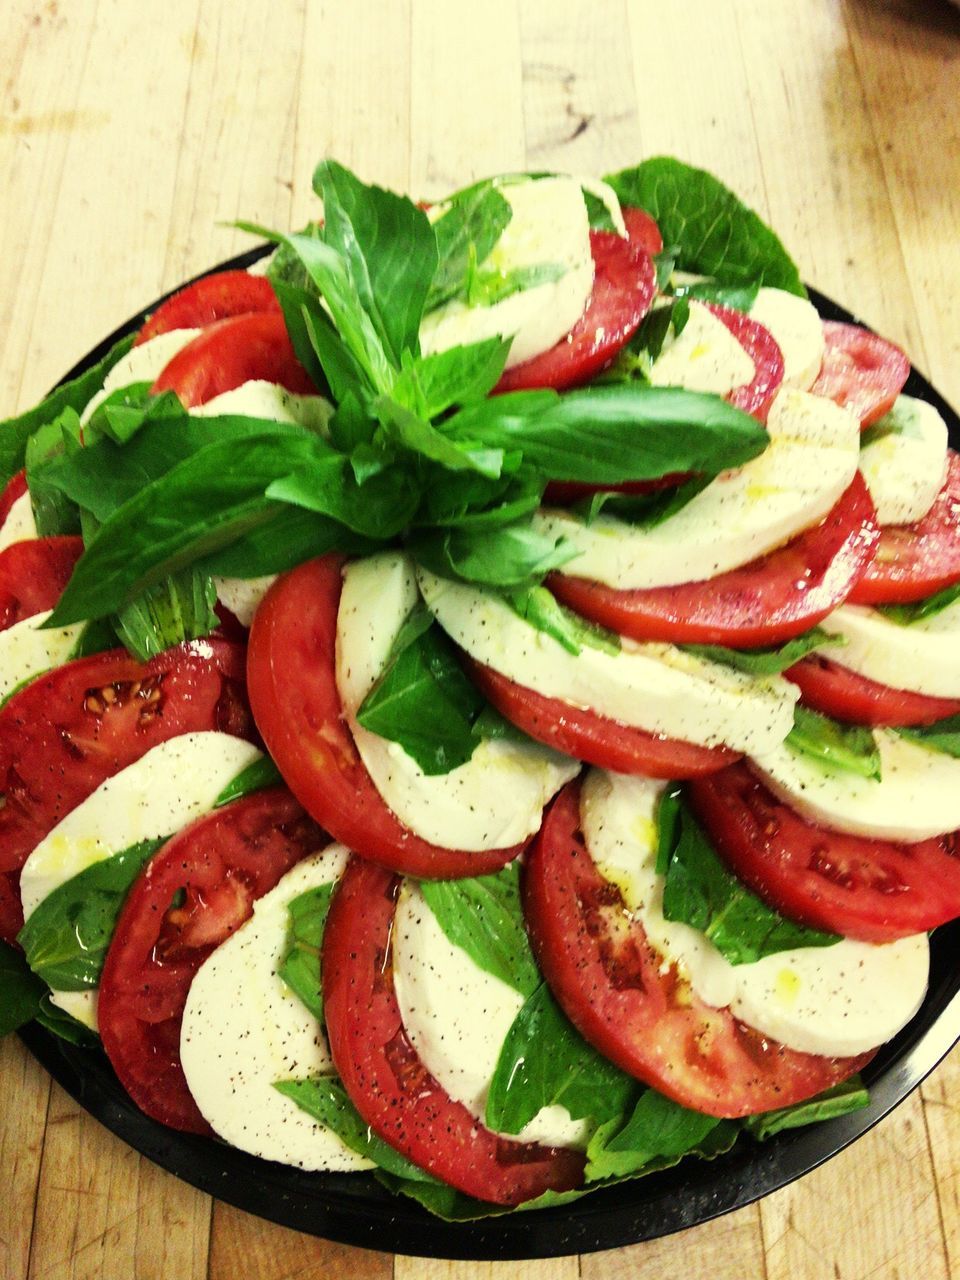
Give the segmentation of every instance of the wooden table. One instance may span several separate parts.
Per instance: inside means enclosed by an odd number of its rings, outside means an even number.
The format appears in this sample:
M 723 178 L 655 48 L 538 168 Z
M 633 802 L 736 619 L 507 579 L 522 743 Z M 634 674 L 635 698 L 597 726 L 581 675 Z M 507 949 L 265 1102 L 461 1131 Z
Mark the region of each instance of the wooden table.
M 310 208 L 310 177 L 315 160 L 329 153 L 383 184 L 430 197 L 488 172 L 527 167 L 602 173 L 656 152 L 673 153 L 717 172 L 777 227 L 809 280 L 900 343 L 956 405 L 960 398 L 960 13 L 934 0 L 635 0 L 485 0 L 273 0 L 164 0 L 7 0 L 0 18 L 0 406 L 6 414 L 33 401 L 98 339 L 159 292 L 245 246 L 245 236 L 219 225 L 240 216 L 278 226 L 302 224 Z M 960 1057 L 955 1053 L 910 1100 L 854 1149 L 763 1203 L 672 1239 L 606 1254 L 523 1264 L 447 1263 L 365 1252 L 303 1237 L 214 1202 L 141 1159 L 104 1130 L 50 1082 L 14 1039 L 0 1046 L 0 1257 L 4 1277 L 318 1278 L 434 1280 L 479 1276 L 677 1280 L 917 1277 L 929 1280 L 960 1273 Z

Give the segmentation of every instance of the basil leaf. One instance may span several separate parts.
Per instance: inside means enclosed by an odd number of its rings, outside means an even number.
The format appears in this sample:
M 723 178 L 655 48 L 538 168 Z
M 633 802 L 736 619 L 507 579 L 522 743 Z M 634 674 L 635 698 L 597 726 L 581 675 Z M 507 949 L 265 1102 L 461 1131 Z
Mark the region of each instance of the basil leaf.
M 463 473 L 427 473 L 424 479 L 422 504 L 414 524 L 420 526 L 447 526 L 468 529 L 497 528 L 525 520 L 539 507 L 545 484 L 533 474 L 522 471 L 512 476 L 502 476 L 495 480 L 475 474 Z
M 872 730 L 864 726 L 842 724 L 799 704 L 794 708 L 794 726 L 786 738 L 786 744 L 791 750 L 810 757 L 829 769 L 850 772 L 879 781 L 881 776 L 881 761 Z
M 25 923 L 18 936 L 30 968 L 50 986 L 57 990 L 78 991 L 96 987 L 115 924 L 127 892 L 148 859 L 166 840 L 161 838 L 139 842 L 86 868 L 61 885 L 43 900 Z
M 367 379 L 363 369 L 346 345 L 319 300 L 319 293 L 313 288 L 295 289 L 288 285 L 273 283 L 284 313 L 285 323 L 296 355 L 319 390 L 328 390 L 335 401 L 340 402 L 348 395 L 363 392 L 367 386 Z
M 796 267 L 775 233 L 729 189 L 709 173 L 668 157 L 655 157 L 607 178 L 622 204 L 642 207 L 656 219 L 665 244 L 678 246 L 677 266 L 683 270 L 712 277 L 727 283 L 754 283 L 781 288 L 803 297 L 807 296 Z
M 74 409 L 68 407 L 52 422 L 37 429 L 27 442 L 25 452 L 25 471 L 36 528 L 39 536 L 44 537 L 78 534 L 81 527 L 80 514 L 75 503 L 54 484 L 48 481 L 48 462 L 56 458 L 75 455 L 80 451 L 81 420 Z
M 5 1036 L 36 1017 L 39 1011 L 41 1000 L 46 990 L 44 983 L 30 970 L 23 955 L 0 939 L 0 1037 Z
M 323 1023 L 323 1006 L 321 972 L 321 947 L 335 883 L 332 881 L 301 893 L 288 904 L 289 920 L 284 953 L 276 973 L 317 1020 Z
M 665 293 L 670 286 L 672 276 L 676 268 L 677 260 L 681 252 L 680 246 L 675 245 L 666 246 L 659 252 L 653 255 L 653 261 L 656 273 L 656 287 L 658 293 Z
M 463 949 L 478 967 L 500 979 L 522 995 L 528 996 L 537 989 L 541 981 L 526 934 L 520 900 L 520 867 L 515 861 L 496 873 L 460 880 L 419 882 L 420 891 L 442 930 L 451 943 Z
M 100 1036 L 64 1010 L 53 1004 L 50 993 L 46 992 L 41 998 L 36 1018 L 37 1023 L 49 1032 L 68 1043 L 84 1048 L 94 1048 L 100 1045 Z
M 457 443 L 424 419 L 389 397 L 376 398 L 374 405 L 381 424 L 382 439 L 387 443 L 401 447 L 453 471 L 474 471 L 484 476 L 494 479 L 499 477 L 503 468 L 504 457 L 501 448 L 477 449 L 474 443 Z
M 858 1074 L 808 1100 L 785 1108 L 745 1117 L 740 1123 L 756 1140 L 762 1141 L 781 1131 L 835 1118 L 869 1106 L 869 1094 Z
M 229 545 L 198 560 L 194 566 L 198 571 L 224 577 L 251 578 L 284 572 L 308 560 L 332 550 L 348 554 L 371 554 L 381 546 L 377 541 L 352 534 L 337 522 L 309 511 L 284 504 L 277 504 L 277 510 L 259 526 L 242 535 Z
M 899 625 L 908 626 L 919 621 L 939 614 L 960 599 L 960 581 L 946 587 L 922 600 L 905 604 L 879 604 L 872 606 L 893 622 Z
M 745 650 L 733 649 L 716 645 L 682 645 L 685 650 L 709 661 L 716 662 L 740 671 L 759 676 L 779 674 L 813 651 L 823 647 L 841 646 L 846 643 L 845 637 L 833 635 L 816 626 L 809 631 L 779 646 L 771 646 Z
M 712 280 L 705 280 L 694 283 L 677 285 L 672 292 L 675 298 L 691 299 L 713 303 L 746 313 L 748 313 L 754 304 L 761 286 L 759 281 L 755 280 L 742 285 L 731 285 Z
M 492 180 L 485 180 L 453 196 L 444 212 L 433 225 L 437 249 L 437 264 L 424 309 L 428 312 L 453 299 L 464 296 L 471 262 L 483 263 L 509 223 L 512 215 L 510 204 L 494 187 Z
M 97 654 L 119 646 L 119 641 L 114 627 L 111 621 L 107 619 L 99 619 L 84 625 L 76 642 L 70 654 L 70 660 Z
M 479 306 L 490 307 L 519 292 L 561 279 L 568 271 L 562 264 L 544 263 L 516 269 L 506 272 L 490 269 L 475 268 L 468 276 L 466 304 L 471 307 Z
M 730 1149 L 738 1137 L 738 1126 L 734 1121 L 723 1120 L 688 1109 L 651 1089 L 646 1089 L 624 1124 L 622 1116 L 600 1126 L 588 1144 L 586 1177 L 588 1182 L 621 1178 L 666 1167 L 688 1154 L 701 1154 L 710 1157 Z
M 156 396 L 151 395 L 151 382 L 139 382 L 113 390 L 96 408 L 83 428 L 85 447 L 104 437 L 121 446 L 127 444 L 140 429 L 149 423 L 186 418 L 187 412 L 174 392 L 166 392 Z
M 494 387 L 501 377 L 510 347 L 510 340 L 494 337 L 483 341 L 454 347 L 406 362 L 394 386 L 393 399 L 423 418 L 433 418 L 455 405 L 464 405 L 484 398 Z
M 377 539 L 389 539 L 397 535 L 409 522 L 418 507 L 420 492 L 411 474 L 398 465 L 375 473 L 358 483 L 350 459 L 333 453 L 306 461 L 302 469 L 272 481 L 265 488 L 266 497 L 289 503 L 334 519 L 354 532 Z
M 481 586 L 522 588 L 537 585 L 548 572 L 567 563 L 579 553 L 575 547 L 564 539 L 557 540 L 538 533 L 529 526 L 514 524 L 502 528 L 458 529 L 449 532 L 429 530 L 414 534 L 408 540 L 408 552 L 425 568 L 441 576 Z
M 591 230 L 608 232 L 618 234 L 609 209 L 604 201 L 586 188 L 582 188 L 584 201 L 587 211 L 589 226 Z
M 669 784 L 662 793 L 657 808 L 658 842 L 655 872 L 661 876 L 666 876 L 670 865 L 670 860 L 677 843 L 680 819 L 682 788 L 677 784 Z
M 504 593 L 505 600 L 518 615 L 537 629 L 551 636 L 568 652 L 577 656 L 583 645 L 613 655 L 621 651 L 621 639 L 618 634 L 583 618 L 559 603 L 547 588 L 540 586 Z
M 283 784 L 283 778 L 270 756 L 262 756 L 243 769 L 238 775 L 227 784 L 214 801 L 215 809 L 260 790 Z
M 948 717 L 929 725 L 897 728 L 895 732 L 929 749 L 941 752 L 960 759 L 960 714 Z
M 861 451 L 880 440 L 890 435 L 899 435 L 922 440 L 925 434 L 925 420 L 932 407 L 925 402 L 904 394 L 900 394 L 888 412 L 862 432 L 860 438 Z
M 666 919 L 686 923 L 703 933 L 732 965 L 752 963 L 766 956 L 800 947 L 824 947 L 840 941 L 839 936 L 811 929 L 785 919 L 744 886 L 722 861 L 687 805 L 681 803 L 676 843 L 670 855 L 663 895 L 663 912 Z
M 212 580 L 193 569 L 186 569 L 149 588 L 118 612 L 112 620 L 118 638 L 133 656 L 144 663 L 172 646 L 206 636 L 220 624 L 214 608 L 218 596 Z
M 601 513 L 639 528 L 650 528 L 660 524 L 681 510 L 710 483 L 711 476 L 697 476 L 675 487 L 648 494 L 627 495 L 616 491 L 600 491 L 574 504 L 571 510 L 583 518 L 586 524 L 591 524 Z

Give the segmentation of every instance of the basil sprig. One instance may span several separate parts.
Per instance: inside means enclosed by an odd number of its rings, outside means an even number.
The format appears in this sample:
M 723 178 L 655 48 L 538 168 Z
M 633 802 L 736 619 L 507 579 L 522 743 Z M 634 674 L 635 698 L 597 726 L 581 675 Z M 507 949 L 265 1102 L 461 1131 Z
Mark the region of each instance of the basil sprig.
M 932 724 L 898 728 L 896 731 L 899 735 L 927 748 L 955 757 L 960 759 L 960 713 L 943 719 Z
M 753 649 L 734 649 L 717 645 L 684 645 L 686 650 L 710 661 L 716 662 L 749 674 L 759 676 L 779 674 L 812 652 L 824 647 L 842 646 L 847 642 L 845 637 L 830 634 L 819 627 L 813 628 L 779 646 L 766 646 Z
M 866 778 L 881 780 L 881 758 L 872 730 L 865 726 L 841 723 L 799 704 L 794 708 L 794 725 L 786 739 L 786 744 L 792 751 L 811 758 L 827 769 L 854 773 Z
M 323 1004 L 320 962 L 322 942 L 335 884 L 331 881 L 308 890 L 295 898 L 288 905 L 289 920 L 284 954 L 277 969 L 278 975 L 295 994 L 318 1022 L 323 1022 Z

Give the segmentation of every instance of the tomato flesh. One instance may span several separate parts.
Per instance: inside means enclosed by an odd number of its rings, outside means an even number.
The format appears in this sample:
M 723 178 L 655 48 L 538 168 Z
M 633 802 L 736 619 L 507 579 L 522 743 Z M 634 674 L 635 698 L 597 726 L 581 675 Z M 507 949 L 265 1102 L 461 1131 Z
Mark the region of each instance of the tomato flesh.
M 690 784 L 688 797 L 720 856 L 746 885 L 786 917 L 804 924 L 872 943 L 882 943 L 931 929 L 960 914 L 960 841 L 956 832 L 909 845 L 838 833 L 807 822 L 769 792 L 742 762 L 719 774 Z
M 83 550 L 83 543 L 80 537 L 65 536 L 33 539 L 14 543 L 0 552 L 0 630 L 4 630 L 27 618 L 53 608 L 59 599 Z
M 0 494 L 0 530 L 10 513 L 12 507 L 18 500 L 28 492 L 25 470 L 21 470 L 13 475 Z
M 400 880 L 387 870 L 353 856 L 334 895 L 325 931 L 322 958 L 324 1009 L 331 1054 L 344 1086 L 363 1119 L 379 1136 L 420 1167 L 468 1195 L 501 1205 L 516 1205 L 550 1190 L 569 1190 L 583 1183 L 584 1154 L 501 1137 L 485 1128 L 463 1105 L 452 1098 L 424 1066 L 405 1032 L 394 988 L 390 941 Z
M 738 1021 L 729 1010 L 707 1006 L 675 968 L 650 943 L 640 923 L 628 913 L 618 888 L 599 874 L 579 831 L 579 785 L 571 782 L 557 798 L 524 866 L 524 909 L 534 951 L 555 997 L 583 1036 L 614 1063 L 678 1103 L 709 1115 L 731 1118 L 787 1106 L 817 1094 L 861 1069 L 874 1054 L 848 1058 L 833 1058 L 796 1052 Z
M 179 1045 L 182 1016 L 190 984 L 204 960 L 252 915 L 254 901 L 270 890 L 297 861 L 324 846 L 323 834 L 284 787 L 251 794 L 197 820 L 157 851 L 130 890 L 116 925 L 100 978 L 98 1020 L 103 1046 L 123 1086 L 143 1112 L 164 1124 L 183 1131 L 212 1134 L 189 1091 L 181 1063 Z M 174 907 L 175 896 L 184 899 Z
M 739 754 L 724 746 L 709 748 L 638 729 L 588 710 L 582 710 L 518 684 L 493 669 L 467 658 L 464 663 L 473 681 L 497 710 L 531 737 L 558 751 L 599 767 L 626 774 L 642 774 L 650 777 L 676 779 L 692 777 L 724 768 L 738 758 Z
M 555 573 L 548 584 L 557 598 L 583 616 L 633 639 L 745 647 L 778 644 L 811 628 L 847 598 L 853 586 L 869 568 L 880 536 L 874 522 L 874 509 L 862 477 L 859 473 L 822 522 L 768 555 L 708 580 L 649 589 L 620 590 L 586 579 Z
M 172 390 L 187 408 L 199 406 L 219 395 L 255 379 L 275 383 L 296 394 L 316 394 L 316 388 L 296 357 L 281 312 L 237 315 L 209 325 L 173 357 L 155 381 L 151 389 L 153 395 Z
M 288 784 L 306 810 L 340 842 L 365 857 L 397 871 L 426 878 L 455 878 L 492 872 L 517 856 L 528 842 L 508 848 L 475 852 L 439 847 L 420 838 L 402 824 L 383 801 L 359 755 L 342 711 L 335 675 L 337 616 L 342 586 L 343 557 L 328 555 L 304 564 L 277 579 L 257 610 L 249 638 L 248 686 L 251 705 L 259 731 Z
M 960 712 L 960 699 L 940 698 L 900 689 L 874 681 L 818 654 L 814 654 L 784 671 L 784 676 L 800 687 L 802 703 L 832 717 L 848 723 L 881 726 L 902 726 L 931 724 Z
M 729 392 L 724 398 L 731 404 L 761 421 L 765 422 L 774 398 L 783 381 L 784 365 L 780 348 L 769 331 L 744 313 L 728 307 L 707 303 L 707 308 L 723 323 L 753 360 L 755 371 L 753 381 Z
M 656 273 L 651 254 L 663 247 L 654 221 L 642 210 L 624 209 L 624 218 L 628 234 L 626 239 L 613 232 L 590 231 L 590 244 L 595 270 L 592 292 L 583 314 L 568 334 L 549 350 L 506 371 L 494 390 L 500 392 L 547 387 L 564 389 L 583 384 L 607 367 L 636 330 L 651 306 L 656 290 Z
M 141 328 L 134 342 L 137 346 L 163 333 L 175 330 L 201 328 L 230 317 L 250 313 L 279 312 L 280 304 L 267 277 L 253 275 L 244 270 L 231 270 L 206 276 L 178 291 L 161 304 Z
M 890 410 L 909 376 L 910 364 L 905 354 L 893 344 L 861 326 L 825 320 L 823 326 L 825 349 L 820 373 L 810 390 L 812 394 L 825 397 L 850 410 L 860 420 L 862 428 L 866 428 Z

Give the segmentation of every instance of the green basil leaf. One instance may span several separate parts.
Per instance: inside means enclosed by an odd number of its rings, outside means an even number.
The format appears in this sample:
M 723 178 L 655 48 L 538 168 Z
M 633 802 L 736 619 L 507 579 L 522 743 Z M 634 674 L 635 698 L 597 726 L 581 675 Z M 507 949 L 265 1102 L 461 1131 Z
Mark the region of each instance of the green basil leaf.
M 696 283 L 677 285 L 673 292 L 675 298 L 691 299 L 713 303 L 746 313 L 748 313 L 754 304 L 761 286 L 758 280 L 739 285 L 724 284 L 713 280 L 703 280 Z
M 100 1036 L 64 1010 L 53 1004 L 48 991 L 41 997 L 40 1006 L 35 1019 L 40 1026 L 68 1043 L 84 1048 L 94 1048 L 100 1045 Z
M 441 576 L 481 586 L 520 588 L 537 585 L 548 572 L 567 563 L 579 553 L 566 539 L 555 540 L 519 523 L 500 528 L 458 529 L 450 531 L 422 531 L 408 539 L 408 550 L 418 563 Z
M 870 1104 L 869 1094 L 858 1074 L 810 1099 L 785 1108 L 745 1117 L 740 1123 L 756 1140 L 762 1141 L 781 1131 L 836 1118 L 863 1108 Z
M 105 652 L 110 649 L 118 647 L 120 643 L 113 625 L 109 619 L 100 619 L 85 624 L 70 654 L 70 660 Z
M 515 269 L 507 272 L 477 267 L 469 274 L 467 289 L 467 304 L 472 307 L 478 306 L 487 307 L 493 306 L 519 292 L 561 279 L 568 271 L 562 264 L 545 263 Z
M 386 443 L 398 446 L 453 471 L 473 471 L 492 479 L 498 478 L 503 468 L 504 455 L 501 449 L 476 448 L 473 443 L 457 443 L 424 419 L 389 397 L 379 397 L 373 402 L 381 424 L 382 438 Z
M 187 412 L 174 392 L 166 392 L 156 396 L 151 395 L 151 382 L 139 382 L 114 390 L 96 408 L 85 425 L 83 433 L 85 447 L 104 437 L 121 446 L 127 444 L 146 424 L 187 418 Z
M 799 947 L 820 947 L 833 945 L 841 940 L 839 936 L 811 929 L 785 919 L 744 886 L 719 857 L 687 805 L 681 804 L 676 842 L 670 856 L 663 896 L 663 914 L 669 920 L 686 923 L 703 933 L 732 965 L 752 963 L 766 956 Z
M 112 622 L 118 638 L 133 656 L 144 663 L 176 644 L 204 637 L 219 626 L 219 619 L 214 609 L 218 596 L 212 580 L 195 569 L 185 569 L 150 588 L 116 613 Z
M 656 273 L 656 285 L 658 293 L 665 293 L 670 286 L 672 276 L 676 268 L 677 260 L 682 252 L 678 245 L 665 246 L 660 252 L 652 255 Z
M 496 873 L 467 879 L 444 881 L 420 881 L 419 888 L 426 902 L 449 941 L 464 950 L 478 967 L 500 979 L 524 996 L 528 996 L 537 989 L 541 981 L 526 934 L 520 899 L 520 867 L 515 861 Z
M 282 309 L 286 328 L 296 355 L 316 387 L 324 394 L 328 392 L 339 402 L 346 390 L 362 384 L 362 379 L 338 336 L 298 258 L 288 246 L 283 245 L 276 252 L 266 273 Z M 331 357 L 332 368 L 323 359 L 322 344 L 315 341 L 315 330 L 325 325 L 334 336 L 340 358 Z M 296 271 L 290 269 L 290 264 L 296 264 Z
M 900 435 L 921 440 L 924 435 L 924 422 L 930 407 L 925 402 L 901 393 L 897 398 L 890 410 L 874 423 L 861 432 L 860 441 L 861 451 L 880 440 L 890 435 Z
M 551 636 L 568 652 L 576 656 L 584 645 L 612 655 L 621 651 L 621 639 L 618 634 L 583 618 L 559 603 L 547 588 L 539 586 L 504 593 L 504 598 L 518 615 L 537 629 Z
M 572 511 L 581 516 L 589 526 L 601 513 L 639 528 L 650 528 L 660 524 L 681 510 L 710 483 L 711 476 L 697 476 L 675 487 L 648 494 L 627 495 L 617 491 L 599 491 L 573 505 Z
M 864 777 L 880 780 L 881 774 L 880 754 L 871 729 L 864 726 L 842 724 L 799 704 L 794 709 L 794 726 L 787 737 L 786 744 L 791 750 L 810 757 L 828 769 L 855 773 Z
M 960 714 L 948 717 L 929 725 L 898 728 L 895 732 L 931 750 L 937 751 L 960 759 Z
M 58 887 L 41 902 L 23 926 L 18 936 L 30 968 L 55 990 L 78 991 L 96 987 L 115 924 L 127 892 L 148 859 L 165 842 L 162 838 L 139 842 L 120 852 L 93 864 Z
M 780 646 L 771 646 L 745 650 L 733 649 L 716 645 L 682 645 L 685 650 L 705 659 L 757 676 L 779 674 L 815 650 L 825 647 L 841 646 L 846 643 L 845 637 L 833 635 L 816 626 Z
M 589 226 L 591 230 L 608 232 L 618 234 L 609 209 L 606 204 L 601 198 L 583 187 L 583 196 L 587 211 Z
M 320 961 L 323 936 L 336 882 L 332 881 L 306 891 L 295 898 L 288 905 L 289 919 L 284 953 L 277 970 L 278 975 L 317 1020 L 323 1023 L 323 1005 Z
M 283 778 L 270 756 L 262 756 L 243 769 L 238 775 L 227 784 L 214 801 L 214 808 L 219 808 L 231 802 L 263 789 L 283 784 Z
M 443 351 L 406 362 L 395 384 L 392 398 L 424 419 L 434 418 L 454 405 L 464 405 L 483 399 L 494 387 L 502 376 L 511 341 L 494 337 L 474 344 L 454 346 Z
M 714 176 L 670 157 L 655 157 L 606 178 L 623 205 L 640 206 L 656 219 L 665 244 L 678 246 L 677 266 L 682 270 L 713 277 L 726 283 L 759 283 L 807 296 L 796 267 L 775 233 Z
M 668 784 L 662 793 L 657 808 L 658 840 L 656 866 L 656 874 L 665 877 L 668 871 L 671 857 L 676 846 L 679 832 L 682 790 L 678 784 Z
M 880 604 L 873 606 L 892 622 L 905 627 L 921 620 L 935 616 L 943 611 L 960 599 L 960 581 L 946 587 L 922 600 L 905 604 Z
M 341 455 L 331 454 L 311 460 L 300 470 L 272 481 L 266 488 L 266 496 L 330 517 L 354 532 L 377 539 L 389 539 L 397 535 L 410 521 L 419 504 L 420 492 L 411 474 L 399 465 L 372 474 L 359 483 L 350 459 Z
M 430 311 L 455 298 L 464 297 L 471 262 L 483 263 L 510 222 L 512 212 L 509 203 L 494 187 L 492 180 L 484 180 L 453 196 L 442 214 L 433 225 L 437 249 L 437 265 L 425 305 L 425 311 Z
M 81 528 L 80 514 L 76 503 L 55 484 L 48 481 L 48 463 L 57 458 L 75 456 L 79 451 L 81 430 L 79 414 L 69 406 L 52 422 L 39 427 L 27 442 L 24 457 L 26 475 L 35 524 L 39 536 L 46 537 L 78 534 Z
M 716 1118 L 685 1108 L 651 1089 L 646 1089 L 624 1124 L 622 1116 L 601 1125 L 588 1144 L 586 1175 L 588 1182 L 615 1180 L 668 1167 L 688 1154 L 698 1154 L 710 1158 L 730 1149 L 739 1135 L 736 1122 Z
M 45 984 L 30 970 L 22 953 L 0 939 L 0 1037 L 5 1036 L 36 1017 L 39 1012 L 41 1000 L 46 990 Z
M 468 529 L 498 528 L 514 523 L 527 521 L 540 504 L 545 484 L 535 475 L 525 471 L 492 479 L 474 473 L 427 471 L 424 478 L 421 507 L 414 522 L 417 526 L 444 526 Z
M 276 511 L 259 526 L 242 535 L 229 545 L 198 560 L 194 567 L 201 572 L 224 577 L 251 578 L 284 572 L 308 560 L 332 550 L 354 555 L 372 554 L 382 546 L 379 542 L 351 533 L 336 521 L 309 511 L 284 504 L 276 504 Z

